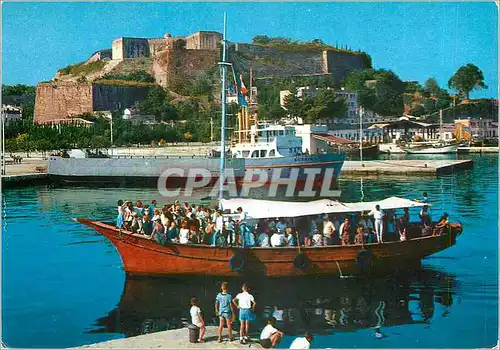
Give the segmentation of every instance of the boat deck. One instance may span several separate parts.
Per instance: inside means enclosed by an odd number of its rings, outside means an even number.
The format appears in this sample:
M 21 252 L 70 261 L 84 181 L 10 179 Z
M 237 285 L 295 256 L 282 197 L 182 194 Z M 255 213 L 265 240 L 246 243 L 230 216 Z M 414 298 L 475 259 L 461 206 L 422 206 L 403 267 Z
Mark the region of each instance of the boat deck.
M 417 176 L 428 175 L 432 176 L 453 173 L 459 171 L 470 169 L 473 167 L 473 160 L 458 160 L 446 159 L 444 160 L 383 160 L 355 161 L 345 161 L 341 171 L 341 176 L 372 175 L 397 175 Z

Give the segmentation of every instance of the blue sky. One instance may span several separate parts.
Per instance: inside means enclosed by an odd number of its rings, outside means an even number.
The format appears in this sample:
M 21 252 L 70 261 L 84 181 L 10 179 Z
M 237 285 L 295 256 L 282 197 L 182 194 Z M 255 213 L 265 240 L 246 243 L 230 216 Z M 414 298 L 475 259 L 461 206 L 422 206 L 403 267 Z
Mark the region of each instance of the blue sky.
M 5 84 L 32 84 L 52 78 L 57 70 L 69 64 L 84 60 L 95 50 L 111 47 L 112 40 L 121 36 L 160 37 L 167 31 L 175 36 L 188 34 L 200 30 L 222 30 L 222 11 L 228 12 L 228 40 L 236 42 L 250 42 L 253 36 L 261 34 L 290 37 L 299 40 L 322 39 L 325 43 L 345 45 L 368 52 L 372 57 L 374 68 L 391 69 L 404 80 L 416 80 L 422 83 L 429 77 L 435 77 L 442 87 L 446 87 L 449 78 L 460 66 L 472 62 L 482 69 L 488 89 L 473 93 L 471 97 L 496 97 L 498 93 L 498 59 L 497 8 L 493 2 L 475 3 L 365 3 L 170 3 L 4 3 L 2 18 L 2 79 Z

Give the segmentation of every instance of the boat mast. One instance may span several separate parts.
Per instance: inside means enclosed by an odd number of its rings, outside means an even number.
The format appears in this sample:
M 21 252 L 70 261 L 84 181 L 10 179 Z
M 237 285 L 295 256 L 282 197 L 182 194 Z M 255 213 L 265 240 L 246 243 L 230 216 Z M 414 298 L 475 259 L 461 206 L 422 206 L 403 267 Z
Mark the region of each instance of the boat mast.
M 444 110 L 440 109 L 440 136 L 439 138 L 441 142 L 443 139 L 443 111 Z
M 361 163 L 363 162 L 362 145 L 363 147 L 362 141 L 363 143 L 363 132 L 362 125 L 363 111 L 363 107 L 360 107 L 359 111 L 360 121 L 359 120 L 360 124 L 360 136 L 359 143 L 360 159 Z
M 219 64 L 221 67 L 221 81 L 222 85 L 221 94 L 221 141 L 220 166 L 219 191 L 219 199 L 223 199 L 223 193 L 225 178 L 225 155 L 226 151 L 225 146 L 226 112 L 226 76 L 227 72 L 226 51 L 226 33 L 227 15 L 228 14 L 224 13 L 223 22 L 223 28 L 222 51 L 222 60 Z M 222 203 L 223 202 L 219 201 L 219 206 L 222 207 Z

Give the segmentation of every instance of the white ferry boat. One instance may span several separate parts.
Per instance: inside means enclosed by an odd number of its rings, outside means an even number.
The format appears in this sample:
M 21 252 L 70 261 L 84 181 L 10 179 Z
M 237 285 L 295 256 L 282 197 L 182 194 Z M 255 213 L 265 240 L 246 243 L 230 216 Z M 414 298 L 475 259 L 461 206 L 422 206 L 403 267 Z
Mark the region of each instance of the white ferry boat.
M 314 154 L 310 154 L 309 150 L 303 150 L 302 143 L 302 137 L 297 136 L 295 128 L 289 125 L 282 125 L 266 123 L 258 123 L 251 126 L 247 136 L 250 139 L 246 142 L 238 142 L 231 147 L 231 157 L 236 158 L 245 159 L 245 169 L 264 169 L 268 174 L 268 179 L 278 176 L 283 179 L 296 177 L 300 181 L 304 181 L 310 171 L 305 169 L 315 168 L 317 173 L 315 183 L 316 185 L 320 185 L 324 177 L 335 181 L 338 177 L 345 158 L 345 153 Z M 327 171 L 331 172 L 326 177 Z M 297 175 L 293 174 L 294 170 Z

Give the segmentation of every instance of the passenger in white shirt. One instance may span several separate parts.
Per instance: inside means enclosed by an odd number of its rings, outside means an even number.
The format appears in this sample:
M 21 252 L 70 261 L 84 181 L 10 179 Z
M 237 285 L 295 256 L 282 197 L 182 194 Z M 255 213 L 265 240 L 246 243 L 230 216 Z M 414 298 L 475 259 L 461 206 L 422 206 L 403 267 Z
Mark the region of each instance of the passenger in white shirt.
M 313 335 L 309 332 L 305 332 L 305 333 L 304 337 L 299 337 L 294 340 L 290 346 L 290 349 L 309 349 L 313 339 Z
M 375 220 L 375 230 L 377 237 L 378 244 L 383 242 L 382 233 L 383 235 L 383 220 L 384 214 L 379 205 L 377 204 L 373 210 L 368 213 L 369 216 L 373 216 Z
M 323 218 L 323 235 L 325 238 L 327 244 L 333 244 L 333 240 L 335 229 L 335 227 L 333 223 L 329 219 L 328 215 L 325 214 Z
M 274 317 L 270 317 L 267 322 L 267 324 L 262 331 L 260 337 L 260 343 L 262 347 L 267 349 L 270 348 L 275 348 L 279 344 L 281 340 L 284 335 L 284 333 L 275 328 L 275 324 L 276 320 Z
M 272 247 L 282 247 L 286 245 L 286 238 L 283 232 L 279 231 L 278 232 L 274 232 L 270 239 Z

